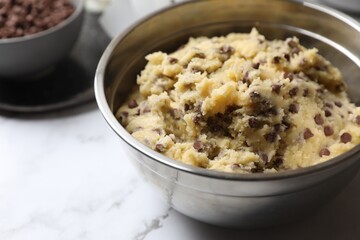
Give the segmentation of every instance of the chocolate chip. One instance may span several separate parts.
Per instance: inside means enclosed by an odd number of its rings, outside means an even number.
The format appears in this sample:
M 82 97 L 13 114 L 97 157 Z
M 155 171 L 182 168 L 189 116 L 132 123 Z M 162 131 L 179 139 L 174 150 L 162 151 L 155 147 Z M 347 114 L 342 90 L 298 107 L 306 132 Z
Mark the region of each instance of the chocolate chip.
M 325 103 L 325 106 L 331 109 L 333 109 L 333 105 L 330 103 Z
M 320 115 L 322 114 L 316 114 L 314 118 L 315 123 L 318 125 L 322 125 L 324 122 L 324 120 L 322 116 Z
M 299 109 L 298 105 L 296 104 L 290 104 L 289 107 L 289 112 L 293 113 L 295 113 L 293 114 L 298 113 Z
M 288 46 L 292 48 L 294 48 L 298 46 L 298 43 L 292 40 L 291 39 L 288 43 Z
M 199 140 L 196 140 L 193 144 L 193 148 L 197 150 L 198 152 L 202 152 L 203 151 L 205 147 L 203 143 Z
M 258 119 L 254 118 L 250 118 L 248 121 L 248 123 L 250 127 L 250 128 L 254 128 L 258 129 L 256 128 L 261 128 L 261 123 Z
M 281 59 L 281 57 L 280 56 L 276 56 L 272 58 L 274 59 L 271 61 L 275 64 L 276 64 L 280 63 Z
M 268 155 L 264 153 L 260 153 L 259 155 L 260 157 L 265 163 L 268 162 L 269 158 L 268 160 Z
M 232 164 L 231 167 L 232 170 L 235 170 L 240 168 L 240 165 L 238 164 Z
M 129 113 L 126 111 L 122 111 L 124 112 L 120 112 L 120 116 L 127 117 L 128 117 Z
M 342 107 L 342 103 L 338 101 L 335 101 L 334 103 L 337 107 L 341 108 Z
M 360 124 L 360 116 L 358 114 L 356 117 L 356 122 L 359 126 Z
M 256 92 L 258 91 L 252 91 L 254 92 L 250 92 L 250 97 L 253 99 L 260 98 L 261 97 L 260 93 Z
M 298 43 L 292 40 L 291 39 L 288 43 L 288 44 L 291 49 L 291 55 L 298 54 L 300 52 L 300 48 Z
M 289 79 L 291 82 L 294 78 L 294 74 L 290 72 L 285 72 L 283 76 L 285 80 L 286 79 Z
M 152 130 L 160 135 L 163 133 L 162 129 L 158 128 L 156 128 L 154 129 Z
M 275 141 L 277 137 L 277 133 L 275 132 L 269 132 L 271 133 L 267 133 L 264 137 L 267 142 L 271 143 L 275 142 Z
M 165 152 L 166 150 L 165 146 L 162 144 L 156 144 L 155 149 L 156 150 L 161 153 Z
M 274 116 L 278 114 L 277 108 L 276 107 L 272 107 L 268 109 L 267 113 L 271 115 L 275 115 Z
M 275 124 L 274 126 L 274 130 L 275 132 L 279 132 L 281 129 L 281 124 L 277 123 L 279 124 Z
M 176 64 L 178 61 L 178 59 L 173 57 L 169 57 L 168 60 L 170 64 Z
M 258 162 L 254 162 L 254 168 L 251 169 L 251 172 L 254 173 L 262 173 L 264 170 L 263 166 L 259 163 Z
M 319 155 L 320 157 L 325 156 L 329 156 L 330 155 L 330 151 L 326 148 L 324 148 L 320 150 Z
M 289 92 L 290 97 L 293 97 L 297 95 L 298 91 L 298 87 L 293 87 L 295 88 L 292 88 Z
M 284 54 L 284 57 L 289 63 L 290 59 L 290 55 L 288 54 Z
M 340 92 L 344 91 L 345 87 L 344 84 L 339 84 L 335 86 L 335 90 L 336 92 Z
M 194 117 L 193 119 L 194 123 L 198 124 L 199 122 L 203 120 L 203 117 L 201 113 L 199 111 Z
M 332 114 L 330 110 L 326 109 L 325 110 L 324 112 L 326 117 L 328 117 L 332 116 Z
M 181 114 L 179 110 L 175 108 L 173 108 L 169 110 L 170 115 L 176 120 L 179 120 L 181 118 Z
M 315 90 L 317 91 L 316 92 L 320 94 L 323 94 L 325 92 L 324 88 L 319 88 Z
M 309 95 L 309 89 L 307 88 L 305 89 L 304 89 L 303 93 L 303 97 L 308 97 Z
M 259 69 L 260 63 L 253 63 L 252 66 L 254 69 Z
M 206 55 L 203 53 L 195 53 L 193 57 L 196 58 L 201 58 L 202 59 L 206 58 Z
M 282 165 L 284 160 L 282 157 L 278 157 L 274 160 L 273 165 L 273 167 L 277 168 L 281 166 L 279 165 Z
M 136 100 L 133 99 L 128 102 L 128 107 L 132 109 L 132 108 L 136 108 L 138 106 L 138 102 L 137 104 Z
M 304 131 L 303 136 L 305 140 L 306 140 L 314 136 L 314 135 L 309 128 L 306 128 Z
M 352 138 L 352 135 L 347 132 L 346 132 L 342 134 L 340 138 L 342 143 L 346 143 L 351 142 Z
M 184 111 L 186 111 L 190 110 L 190 105 L 188 104 L 184 104 Z
M 151 111 L 149 107 L 147 106 L 143 109 L 142 113 L 149 113 Z
M 204 73 L 205 71 L 199 67 L 197 66 L 193 66 L 193 68 L 192 66 L 190 71 L 193 73 Z
M 322 66 L 319 65 L 314 67 L 317 71 L 326 71 L 327 70 L 327 66 L 326 65 Z
M 242 80 L 242 81 L 245 85 L 246 83 L 248 87 L 249 87 L 251 83 L 250 80 L 249 76 L 249 72 L 247 71 L 245 74 L 243 79 Z
M 225 54 L 233 54 L 231 53 L 235 52 L 235 50 L 232 46 L 228 45 L 226 45 L 222 46 L 219 50 L 220 50 L 220 53 Z
M 122 122 L 127 118 L 129 114 L 127 113 L 129 112 L 123 111 L 125 112 L 120 112 L 119 121 Z
M 277 93 L 275 94 L 279 94 L 281 89 L 281 86 L 283 85 L 277 84 L 273 84 L 272 87 L 272 92 Z
M 291 123 L 286 119 L 282 119 L 282 124 L 285 126 L 285 130 L 287 130 L 291 127 Z
M 240 108 L 239 106 L 235 105 L 230 105 L 232 106 L 228 106 L 226 109 L 225 114 L 229 114 L 234 112 L 236 110 Z
M 332 127 L 328 126 L 325 126 L 324 128 L 324 132 L 325 136 L 329 136 L 333 135 L 334 131 Z

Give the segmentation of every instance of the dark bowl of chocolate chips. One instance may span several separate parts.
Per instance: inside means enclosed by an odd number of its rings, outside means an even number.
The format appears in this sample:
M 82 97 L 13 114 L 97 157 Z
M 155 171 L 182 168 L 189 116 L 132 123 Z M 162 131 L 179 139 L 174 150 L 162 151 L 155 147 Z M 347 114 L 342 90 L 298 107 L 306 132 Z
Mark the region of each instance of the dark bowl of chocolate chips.
M 127 154 L 119 157 L 119 161 L 131 160 L 142 175 L 166 202 L 176 210 L 197 220 L 216 225 L 245 228 L 264 227 L 287 223 L 308 215 L 318 209 L 343 189 L 360 169 L 360 146 L 355 147 L 349 151 L 330 160 L 310 167 L 273 173 L 238 174 L 219 172 L 192 166 L 171 159 L 147 147 L 139 142 L 128 133 L 115 117 L 116 112 L 126 99 L 136 83 L 136 77 L 146 64 L 145 57 L 148 53 L 159 51 L 172 52 L 187 41 L 190 36 L 218 36 L 233 32 L 248 32 L 254 26 L 269 39 L 284 39 L 289 36 L 297 36 L 305 45 L 315 47 L 341 71 L 348 86 L 348 95 L 354 103 L 360 104 L 360 26 L 358 22 L 340 12 L 316 4 L 277 0 L 236 0 L 205 0 L 186 2 L 160 11 L 142 20 L 113 40 L 107 48 L 100 60 L 95 78 L 95 92 L 98 105 L 105 119 L 118 136 L 123 147 Z
M 83 20 L 83 4 L 84 0 L 0 0 L 0 79 L 33 79 L 42 74 L 50 71 L 53 66 L 67 55 L 75 43 L 80 32 Z

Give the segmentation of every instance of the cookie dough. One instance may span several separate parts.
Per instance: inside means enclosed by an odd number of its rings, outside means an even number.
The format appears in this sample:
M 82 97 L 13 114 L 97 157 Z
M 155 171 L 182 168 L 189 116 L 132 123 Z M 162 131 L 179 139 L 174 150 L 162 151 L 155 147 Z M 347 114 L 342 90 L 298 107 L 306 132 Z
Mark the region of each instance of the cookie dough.
M 148 63 L 137 79 L 138 85 L 117 112 L 116 117 L 132 136 L 149 147 L 173 159 L 202 168 L 228 172 L 248 173 L 263 172 L 273 172 L 306 167 L 323 162 L 349 150 L 360 142 L 360 109 L 348 100 L 341 74 L 331 63 L 318 54 L 318 49 L 307 49 L 301 45 L 296 37 L 269 41 L 254 28 L 249 34 L 230 33 L 226 36 L 209 38 L 204 37 L 190 38 L 189 42 L 171 54 L 157 52 L 147 55 Z

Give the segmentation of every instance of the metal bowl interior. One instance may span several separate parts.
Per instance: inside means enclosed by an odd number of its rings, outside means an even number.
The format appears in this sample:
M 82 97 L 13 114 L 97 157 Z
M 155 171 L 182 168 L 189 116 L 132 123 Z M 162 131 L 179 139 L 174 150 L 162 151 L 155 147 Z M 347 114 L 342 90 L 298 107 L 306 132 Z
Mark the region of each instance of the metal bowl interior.
M 133 138 L 119 123 L 113 115 L 136 83 L 136 77 L 144 67 L 146 62 L 144 57 L 149 53 L 156 51 L 172 52 L 187 41 L 189 37 L 226 35 L 231 32 L 249 32 L 254 26 L 269 39 L 282 39 L 296 35 L 306 47 L 317 47 L 320 53 L 340 69 L 348 86 L 349 97 L 356 103 L 360 104 L 360 90 L 359 86 L 360 70 L 360 46 L 358 42 L 360 38 L 360 26 L 356 21 L 334 10 L 314 4 L 275 0 L 274 1 L 258 0 L 249 1 L 243 0 L 228 0 L 221 1 L 213 0 L 187 2 L 158 12 L 142 20 L 112 41 L 104 53 L 99 63 L 95 79 L 95 93 L 99 107 L 107 122 L 126 144 L 129 155 L 146 178 L 155 185 L 169 203 L 178 210 L 187 215 L 203 221 L 225 226 L 255 226 L 286 221 L 288 214 L 295 215 L 306 209 L 299 206 L 305 205 L 312 209 L 341 190 L 357 171 L 360 166 L 360 146 L 329 161 L 307 168 L 271 174 L 232 174 L 208 170 L 190 166 L 168 158 L 146 147 Z M 298 199 L 304 199 L 303 203 Z
M 32 78 L 42 72 L 46 72 L 48 68 L 60 61 L 70 50 L 75 43 L 80 31 L 83 22 L 84 4 L 84 0 L 71 0 L 71 1 L 75 7 L 74 13 L 66 19 L 55 26 L 41 32 L 21 37 L 4 39 L 0 39 L 0 49 L 1 53 L 0 60 L 0 80 L 13 80 L 34 79 Z

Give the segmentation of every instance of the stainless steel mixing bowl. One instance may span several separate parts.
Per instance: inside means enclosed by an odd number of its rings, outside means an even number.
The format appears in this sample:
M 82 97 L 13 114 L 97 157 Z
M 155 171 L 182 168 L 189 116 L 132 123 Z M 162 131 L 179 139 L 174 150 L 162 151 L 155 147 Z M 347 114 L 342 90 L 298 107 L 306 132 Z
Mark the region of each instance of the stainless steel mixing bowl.
M 131 159 L 141 173 L 170 205 L 181 213 L 204 222 L 218 225 L 238 227 L 250 227 L 267 226 L 292 221 L 317 209 L 343 189 L 358 171 L 360 164 L 360 146 L 327 162 L 307 168 L 271 174 L 232 174 L 196 168 L 168 158 L 146 147 L 132 137 L 119 123 L 114 116 L 114 113 L 126 98 L 136 81 L 136 77 L 146 64 L 144 58 L 148 53 L 159 50 L 170 52 L 187 41 L 188 37 L 204 35 L 209 36 L 225 34 L 231 32 L 248 32 L 254 26 L 269 39 L 278 38 L 283 39 L 289 36 L 298 36 L 306 47 L 316 47 L 342 71 L 349 88 L 349 94 L 354 102 L 360 103 L 360 43 L 360 26 L 356 21 L 334 10 L 318 5 L 275 0 L 271 1 L 261 0 L 248 1 L 244 0 L 209 0 L 184 3 L 158 12 L 144 19 L 113 40 L 104 53 L 97 70 L 95 81 L 95 93 L 100 110 L 111 127 L 120 137 L 123 148 L 127 150 L 127 154 L 118 160 Z

